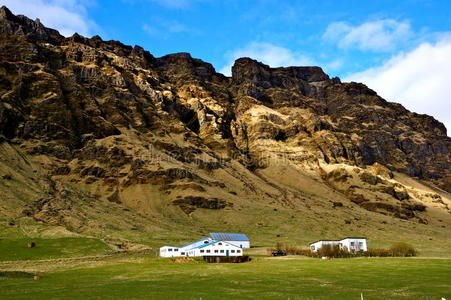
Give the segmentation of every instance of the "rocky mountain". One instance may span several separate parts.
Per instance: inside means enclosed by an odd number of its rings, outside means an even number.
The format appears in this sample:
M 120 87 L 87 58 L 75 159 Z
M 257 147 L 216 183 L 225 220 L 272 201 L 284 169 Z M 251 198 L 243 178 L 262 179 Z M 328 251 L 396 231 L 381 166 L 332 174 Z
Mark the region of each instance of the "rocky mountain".
M 1 202 L 0 217 L 6 220 L 22 220 L 47 226 L 60 226 L 77 233 L 128 239 L 148 240 L 183 239 L 187 233 L 202 233 L 211 230 L 248 231 L 263 243 L 281 236 L 290 237 L 307 232 L 306 237 L 343 234 L 389 235 L 400 228 L 413 236 L 419 234 L 415 226 L 424 226 L 419 235 L 425 238 L 431 233 L 449 236 L 451 221 L 450 139 L 443 124 L 432 117 L 411 112 L 399 104 L 386 101 L 360 82 L 342 83 L 339 78 L 331 78 L 318 67 L 272 68 L 250 58 L 237 59 L 232 69 L 232 78 L 217 73 L 212 65 L 182 52 L 157 58 L 139 46 L 131 47 L 116 41 L 104 41 L 98 36 L 86 38 L 76 34 L 68 38 L 24 16 L 15 16 L 4 6 L 0 11 L 0 178 Z

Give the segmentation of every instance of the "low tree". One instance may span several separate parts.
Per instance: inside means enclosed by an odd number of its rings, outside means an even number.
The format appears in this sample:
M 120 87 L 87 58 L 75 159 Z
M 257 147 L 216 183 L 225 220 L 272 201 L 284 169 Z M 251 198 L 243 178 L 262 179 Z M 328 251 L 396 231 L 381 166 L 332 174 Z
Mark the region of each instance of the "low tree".
M 417 255 L 418 253 L 416 249 L 411 245 L 404 242 L 396 242 L 391 245 L 389 250 L 392 254 L 392 256 L 407 257 L 412 257 Z

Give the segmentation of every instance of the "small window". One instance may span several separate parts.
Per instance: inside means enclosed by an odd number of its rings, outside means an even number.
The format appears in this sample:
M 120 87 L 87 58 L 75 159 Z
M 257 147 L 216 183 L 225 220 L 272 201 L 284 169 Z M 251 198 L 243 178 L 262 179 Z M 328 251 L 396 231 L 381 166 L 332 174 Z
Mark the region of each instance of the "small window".
M 200 250 L 200 253 L 204 253 L 204 250 Z
M 354 246 L 354 242 L 351 242 L 350 245 L 353 246 Z
M 214 250 L 215 253 L 218 253 L 218 250 Z
M 168 251 L 172 251 L 174 249 L 170 248 L 169 247 Z
M 235 250 L 231 250 L 231 253 L 235 253 Z
M 220 250 L 220 253 L 224 253 L 224 250 Z
M 241 253 L 241 250 L 237 250 L 237 253 Z
M 218 243 L 218 245 L 222 245 L 222 243 Z
M 174 249 L 175 252 L 178 252 L 180 250 L 178 249 Z
M 315 246 L 311 246 L 311 250 L 315 250 Z
M 362 246 L 363 246 L 363 242 L 359 242 L 359 245 Z
M 210 242 L 208 241 L 204 241 L 204 244 L 208 244 Z
M 181 252 L 181 255 L 185 255 L 185 252 Z
M 210 253 L 210 250 L 206 250 L 206 253 Z

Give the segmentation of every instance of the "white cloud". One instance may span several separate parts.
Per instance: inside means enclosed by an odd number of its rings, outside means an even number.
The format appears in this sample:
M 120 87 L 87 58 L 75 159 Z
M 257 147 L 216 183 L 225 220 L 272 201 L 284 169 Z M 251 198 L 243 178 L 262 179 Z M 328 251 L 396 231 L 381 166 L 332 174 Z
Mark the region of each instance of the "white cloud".
M 147 24 L 143 24 L 142 26 L 142 30 L 148 34 L 154 36 L 158 35 L 158 30 L 154 27 L 151 26 Z
M 229 76 L 231 75 L 231 68 L 233 65 L 235 60 L 242 57 L 248 57 L 262 62 L 272 67 L 291 66 L 314 65 L 313 60 L 303 54 L 295 53 L 289 49 L 277 46 L 270 43 L 266 43 L 252 42 L 245 47 L 232 52 L 226 55 L 228 62 L 219 72 Z
M 451 35 L 444 35 L 438 42 L 432 43 L 423 43 L 413 50 L 409 52 L 399 54 L 384 63 L 380 67 L 371 68 L 365 71 L 353 74 L 344 79 L 346 81 L 353 81 L 362 82 L 366 84 L 388 100 L 401 103 L 409 109 L 418 113 L 425 113 L 433 116 L 444 123 L 448 130 L 451 129 Z
M 330 24 L 323 35 L 324 40 L 337 43 L 340 48 L 345 49 L 355 47 L 361 50 L 369 50 L 379 52 L 391 51 L 397 48 L 397 46 L 402 44 L 409 40 L 413 34 L 410 24 L 407 22 L 401 22 L 391 19 L 383 19 L 364 23 L 358 26 L 352 26 L 345 22 L 337 22 Z
M 90 2 L 87 0 L 82 1 L 70 0 L 2 0 L 1 4 L 6 6 L 15 14 L 22 14 L 32 19 L 39 18 L 46 27 L 57 29 L 63 36 L 69 36 L 76 32 L 82 35 L 89 36 L 92 34 L 92 30 L 98 27 L 88 16 L 87 7 Z
M 147 23 L 142 25 L 142 30 L 149 35 L 154 37 L 158 37 L 164 39 L 168 38 L 172 34 L 181 34 L 181 33 L 193 35 L 200 35 L 202 31 L 196 30 L 198 29 L 191 28 L 177 21 L 173 20 L 165 20 L 157 18 L 152 22 L 152 26 Z

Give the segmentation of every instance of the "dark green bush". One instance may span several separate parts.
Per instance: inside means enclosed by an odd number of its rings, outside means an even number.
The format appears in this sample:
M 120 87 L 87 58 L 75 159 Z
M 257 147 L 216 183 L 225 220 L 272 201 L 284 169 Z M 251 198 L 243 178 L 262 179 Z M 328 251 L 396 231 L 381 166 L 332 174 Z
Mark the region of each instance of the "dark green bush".
M 289 244 L 285 244 L 278 242 L 276 244 L 274 248 L 268 248 L 267 251 L 270 256 L 272 252 L 281 251 L 282 251 L 289 255 L 303 255 L 312 257 L 316 254 L 309 249 L 305 249 L 301 247 L 294 245 Z
M 367 249 L 369 250 L 364 252 L 363 251 L 362 256 L 371 257 L 389 257 L 393 256 L 391 251 L 386 249 Z
M 405 257 L 412 257 L 417 255 L 418 254 L 416 249 L 411 245 L 404 242 L 396 242 L 391 245 L 389 251 L 391 252 L 392 256 Z
M 281 250 L 290 255 L 301 255 L 320 258 L 322 257 L 337 258 L 364 257 L 409 257 L 416 256 L 418 252 L 411 245 L 401 242 L 393 243 L 389 250 L 385 249 L 370 249 L 367 251 L 350 252 L 345 248 L 341 248 L 337 245 L 324 245 L 316 252 L 295 245 L 285 244 L 278 242 L 273 249 L 272 247 L 267 249 L 269 256 L 273 252 Z
M 324 245 L 316 252 L 318 257 L 340 258 L 346 258 L 356 256 L 356 254 L 350 252 L 346 249 L 340 248 L 339 245 Z

